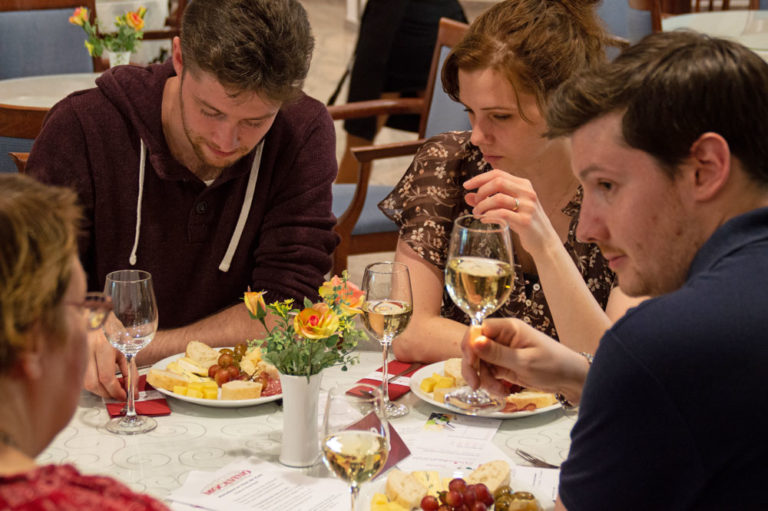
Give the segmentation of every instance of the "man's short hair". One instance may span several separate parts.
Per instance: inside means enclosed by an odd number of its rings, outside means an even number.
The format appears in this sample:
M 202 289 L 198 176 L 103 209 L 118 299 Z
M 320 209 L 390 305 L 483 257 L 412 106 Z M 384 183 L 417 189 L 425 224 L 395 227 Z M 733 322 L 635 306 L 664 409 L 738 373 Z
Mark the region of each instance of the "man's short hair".
M 28 333 L 33 325 L 40 322 L 47 332 L 63 339 L 64 322 L 60 303 L 69 285 L 71 274 L 72 257 L 77 254 L 77 237 L 81 214 L 76 195 L 71 189 L 45 185 L 27 176 L 16 174 L 0 175 L 0 282 L 0 373 L 7 371 L 14 363 L 19 352 L 27 349 Z
M 296 97 L 301 90 L 309 68 L 314 42 L 306 12 L 298 0 L 195 0 L 189 3 L 184 13 L 181 30 L 181 44 L 184 67 L 211 73 L 227 88 L 237 91 L 261 92 L 274 101 L 283 102 Z
M 740 161 L 746 173 L 757 183 L 768 184 L 768 64 L 753 52 L 737 43 L 687 31 L 676 31 L 652 34 L 626 50 L 612 62 L 592 71 L 580 74 L 565 82 L 552 97 L 547 114 L 550 137 L 568 135 L 597 118 L 612 112 L 623 112 L 622 134 L 626 143 L 653 156 L 668 175 L 674 177 L 681 162 L 689 156 L 692 144 L 705 132 L 716 132 L 726 139 L 732 155 Z

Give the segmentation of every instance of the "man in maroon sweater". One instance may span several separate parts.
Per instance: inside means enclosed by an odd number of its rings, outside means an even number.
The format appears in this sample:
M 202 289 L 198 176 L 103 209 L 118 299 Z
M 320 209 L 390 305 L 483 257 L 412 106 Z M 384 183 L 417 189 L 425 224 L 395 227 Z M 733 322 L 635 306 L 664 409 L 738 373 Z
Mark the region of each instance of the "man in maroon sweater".
M 147 363 L 184 350 L 188 341 L 198 339 L 212 345 L 229 345 L 262 335 L 258 322 L 251 320 L 240 299 L 245 289 L 268 290 L 267 300 L 315 298 L 337 242 L 331 208 L 331 184 L 336 175 L 335 136 L 332 122 L 324 106 L 300 92 L 311 58 L 313 41 L 306 13 L 297 0 L 194 0 L 185 11 L 181 38 L 174 39 L 171 62 L 146 68 L 119 66 L 97 79 L 97 88 L 71 94 L 52 109 L 29 157 L 28 172 L 44 182 L 74 187 L 86 211 L 86 224 L 79 251 L 92 289 L 103 289 L 106 273 L 130 267 L 151 272 L 159 305 L 160 329 L 153 342 L 139 355 L 139 363 Z M 126 395 L 115 378 L 115 362 L 126 369 L 124 361 L 101 334 L 90 339 L 92 353 L 85 388 L 102 395 L 122 398 Z

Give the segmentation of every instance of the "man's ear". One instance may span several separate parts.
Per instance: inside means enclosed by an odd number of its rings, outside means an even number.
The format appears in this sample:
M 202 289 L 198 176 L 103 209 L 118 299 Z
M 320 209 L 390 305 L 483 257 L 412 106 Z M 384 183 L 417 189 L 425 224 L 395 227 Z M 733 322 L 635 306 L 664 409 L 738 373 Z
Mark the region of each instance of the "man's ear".
M 180 38 L 177 36 L 172 39 L 172 57 L 174 69 L 177 75 L 181 77 L 183 69 L 183 64 L 182 51 L 181 47 Z
M 719 192 L 724 188 L 730 176 L 731 168 L 731 154 L 727 141 L 719 134 L 712 132 L 708 132 L 703 134 L 692 144 L 690 154 L 692 161 L 692 180 L 693 198 L 699 201 L 708 201 L 716 197 Z

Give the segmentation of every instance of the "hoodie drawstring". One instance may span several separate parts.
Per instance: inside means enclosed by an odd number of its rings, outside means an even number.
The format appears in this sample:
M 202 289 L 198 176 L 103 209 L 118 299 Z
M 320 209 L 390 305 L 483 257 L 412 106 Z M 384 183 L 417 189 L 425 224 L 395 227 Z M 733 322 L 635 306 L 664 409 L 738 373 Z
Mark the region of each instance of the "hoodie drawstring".
M 245 195 L 239 216 L 227 250 L 219 266 L 219 271 L 228 272 L 247 220 L 253 200 L 260 165 L 264 142 L 263 139 L 257 146 L 250 172 Z M 136 212 L 136 223 L 134 243 L 129 259 L 129 263 L 132 267 L 136 264 L 141 222 L 141 212 L 146 161 L 146 147 L 142 139 L 140 142 L 140 155 L 139 182 Z
M 136 218 L 135 237 L 133 247 L 129 259 L 129 263 L 132 267 L 136 264 L 137 258 L 137 250 L 139 241 L 141 220 L 141 212 L 146 160 L 146 147 L 143 141 L 140 138 L 140 162 L 139 173 L 138 192 L 136 212 Z
M 264 141 L 262 140 L 257 146 L 248 181 L 245 195 L 237 223 L 228 247 L 226 252 L 219 266 L 219 270 L 223 272 L 228 272 L 247 220 L 253 200 L 256 183 L 260 167 L 260 163 L 263 149 Z

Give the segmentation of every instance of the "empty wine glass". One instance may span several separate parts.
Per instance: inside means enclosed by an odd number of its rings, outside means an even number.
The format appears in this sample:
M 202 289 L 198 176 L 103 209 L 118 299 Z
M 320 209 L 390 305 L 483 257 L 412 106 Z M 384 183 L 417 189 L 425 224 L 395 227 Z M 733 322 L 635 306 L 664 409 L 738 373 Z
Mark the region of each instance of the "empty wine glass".
M 106 425 L 108 431 L 119 434 L 138 434 L 153 430 L 158 425 L 154 419 L 136 414 L 132 381 L 135 368 L 135 355 L 153 339 L 158 327 L 158 314 L 151 276 L 148 272 L 140 270 L 121 270 L 107 274 L 104 294 L 111 300 L 112 310 L 104 324 L 104 332 L 109 342 L 124 354 L 129 364 L 129 369 L 124 376 L 127 392 L 127 409 L 124 417 L 111 419 Z
M 504 304 L 510 295 L 514 278 L 513 255 L 508 226 L 502 220 L 466 215 L 455 220 L 450 240 L 448 259 L 445 270 L 445 283 L 447 291 L 457 306 L 470 316 L 472 335 L 478 335 L 484 318 Z M 491 395 L 483 389 L 474 390 L 467 386 L 449 393 L 445 398 L 447 402 L 471 414 L 491 413 L 504 407 L 504 400 Z
M 382 393 L 378 387 L 359 383 L 356 388 L 360 391 L 349 395 L 345 389 L 337 386 L 330 390 L 326 404 L 322 429 L 322 450 L 324 463 L 335 475 L 349 484 L 351 496 L 351 510 L 354 511 L 361 484 L 371 479 L 382 470 L 387 461 L 389 453 L 389 430 Z
M 406 405 L 394 403 L 389 400 L 388 377 L 388 366 L 389 352 L 392 340 L 405 330 L 410 320 L 412 313 L 412 295 L 408 267 L 402 263 L 394 262 L 379 262 L 368 265 L 365 269 L 362 284 L 362 290 L 365 294 L 365 301 L 363 307 L 363 320 L 367 331 L 382 344 L 383 363 L 382 374 L 382 391 L 386 412 L 389 417 L 399 417 L 407 414 L 409 410 Z

